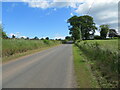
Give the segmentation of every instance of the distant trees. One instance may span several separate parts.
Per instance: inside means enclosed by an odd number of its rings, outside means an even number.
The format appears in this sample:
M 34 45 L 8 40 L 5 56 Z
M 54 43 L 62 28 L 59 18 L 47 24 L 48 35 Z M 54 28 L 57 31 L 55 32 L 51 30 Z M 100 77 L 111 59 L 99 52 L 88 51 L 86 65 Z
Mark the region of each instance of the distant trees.
M 12 35 L 12 38 L 15 39 L 15 35 Z
M 0 34 L 1 38 L 6 39 L 9 37 L 7 36 L 6 32 L 3 31 L 3 27 L 0 23 L 0 33 L 2 34 L 1 36 Z
M 41 40 L 44 40 L 44 38 L 41 38 Z
M 72 40 L 72 37 L 70 36 L 66 36 L 65 39 L 68 40 Z
M 29 37 L 27 37 L 26 40 L 29 40 Z
M 109 33 L 109 25 L 105 24 L 104 25 L 100 25 L 100 35 L 102 39 L 105 39 L 107 36 L 108 31 Z
M 46 37 L 46 40 L 49 40 L 49 37 Z
M 35 35 L 34 40 L 38 40 L 40 39 L 36 36 Z
M 109 29 L 109 34 L 108 35 L 110 38 L 118 36 L 118 34 L 115 29 Z
M 92 17 L 87 15 L 83 15 L 85 16 L 78 16 L 80 17 L 76 16 L 72 16 L 74 17 L 69 18 L 67 22 L 70 23 L 69 30 L 71 31 L 69 33 L 71 34 L 74 40 L 83 39 L 89 39 L 91 35 L 94 35 L 96 29 L 97 29 L 94 22 Z

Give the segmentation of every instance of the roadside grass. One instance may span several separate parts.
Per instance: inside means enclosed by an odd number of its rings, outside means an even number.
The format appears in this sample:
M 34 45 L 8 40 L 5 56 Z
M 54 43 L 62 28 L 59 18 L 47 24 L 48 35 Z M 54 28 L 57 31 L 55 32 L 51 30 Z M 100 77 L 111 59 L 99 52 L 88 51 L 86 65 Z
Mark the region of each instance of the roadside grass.
M 88 61 L 89 63 L 90 61 L 90 66 L 93 73 L 96 77 L 100 87 L 103 88 L 113 88 L 118 87 L 118 82 L 119 84 L 118 78 L 119 74 L 119 70 L 118 53 L 118 40 L 84 40 L 86 41 L 77 42 L 76 44 L 86 57 Z
M 92 74 L 88 64 L 86 61 L 86 60 L 83 54 L 79 48 L 75 45 L 73 45 L 73 50 L 74 64 L 75 76 L 76 74 L 75 78 L 76 76 L 77 86 L 79 88 L 98 88 L 99 87 L 96 81 L 94 76 Z
M 58 45 L 48 46 L 50 47 L 45 47 L 33 50 L 29 50 L 25 52 L 21 53 L 17 53 L 13 55 L 7 57 L 3 57 L 2 59 L 2 63 L 7 63 L 5 62 L 16 60 L 16 59 L 23 58 L 25 56 L 31 55 L 38 52 L 48 49 L 54 47 L 61 45 L 59 43 Z
M 2 62 L 4 63 L 13 59 L 19 58 L 19 57 L 23 56 L 37 52 L 39 52 L 39 51 L 47 49 L 61 44 L 61 43 L 60 41 L 48 40 L 16 40 L 18 39 L 14 40 L 14 39 L 11 40 L 7 39 L 9 40 L 3 39 L 2 42 Z

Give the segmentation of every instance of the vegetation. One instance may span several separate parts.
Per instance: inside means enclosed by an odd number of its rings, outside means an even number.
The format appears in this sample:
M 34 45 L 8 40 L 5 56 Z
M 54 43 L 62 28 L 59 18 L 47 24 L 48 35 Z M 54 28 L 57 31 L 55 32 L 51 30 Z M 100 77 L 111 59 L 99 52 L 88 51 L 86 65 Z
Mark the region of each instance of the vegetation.
M 104 40 L 106 38 L 107 34 L 109 31 L 109 25 L 105 24 L 107 25 L 100 25 L 100 35 Z
M 5 34 L 7 33 L 3 31 L 3 27 L 0 23 L 0 34 L 3 34 L 1 35 L 0 36 L 1 37 L 2 35 L 2 38 L 7 39 L 9 37 Z
M 79 40 L 84 39 L 89 39 L 90 37 L 90 35 L 94 35 L 96 29 L 97 29 L 94 22 L 92 17 L 87 15 L 83 15 L 85 16 L 78 16 L 80 17 L 74 16 L 69 19 L 68 18 L 68 23 L 70 23 L 69 29 L 70 31 L 71 36 L 72 34 L 73 40 L 76 40 L 81 39 Z
M 87 62 L 86 63 L 86 59 L 84 55 L 80 49 L 74 45 L 73 44 L 73 49 L 74 63 L 74 67 L 76 76 L 77 86 L 79 88 L 98 88 L 99 87 L 95 79 L 92 74 Z
M 118 35 L 115 29 L 110 29 L 109 32 L 109 37 L 112 38 L 118 36 Z
M 118 78 L 119 72 L 118 67 L 119 69 L 118 65 L 119 67 L 118 58 L 118 40 L 90 40 L 86 41 L 82 41 L 78 43 L 76 43 L 76 44 L 84 54 L 87 58 L 87 59 L 90 64 L 92 70 L 94 74 L 97 78 L 98 82 L 100 86 L 100 87 L 104 88 L 108 87 L 107 88 L 113 87 L 111 88 L 116 87 L 118 87 Z
M 3 47 L 2 48 L 2 56 L 4 57 L 2 58 L 11 56 L 17 53 L 21 53 L 25 52 L 29 50 L 32 50 L 41 48 L 48 47 L 60 44 L 60 41 L 50 40 L 29 40 L 19 39 L 21 40 L 17 39 L 3 39 L 2 42 Z

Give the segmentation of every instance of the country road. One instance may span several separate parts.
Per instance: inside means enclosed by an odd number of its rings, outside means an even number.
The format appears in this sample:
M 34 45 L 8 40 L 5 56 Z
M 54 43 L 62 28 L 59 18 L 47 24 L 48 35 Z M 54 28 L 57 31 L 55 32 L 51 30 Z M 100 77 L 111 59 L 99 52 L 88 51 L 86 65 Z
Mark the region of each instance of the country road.
M 2 87 L 5 88 L 70 88 L 74 86 L 72 86 L 73 80 L 73 62 L 72 49 L 72 45 L 70 44 L 64 44 L 66 45 L 62 45 L 45 50 L 31 55 L 20 58 L 16 60 L 11 61 L 5 64 L 3 64 L 2 71 L 3 69 L 2 76 Z

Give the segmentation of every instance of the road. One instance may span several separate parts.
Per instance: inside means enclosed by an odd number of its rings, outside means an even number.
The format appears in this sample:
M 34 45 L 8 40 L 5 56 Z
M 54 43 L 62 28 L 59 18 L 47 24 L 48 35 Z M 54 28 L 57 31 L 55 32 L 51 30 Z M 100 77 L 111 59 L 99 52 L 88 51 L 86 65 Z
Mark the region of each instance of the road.
M 20 58 L 16 60 L 11 61 L 5 64 L 3 64 L 2 69 L 2 87 L 5 88 L 70 88 L 74 86 L 72 86 L 73 78 L 73 62 L 72 49 L 72 45 L 68 44 L 63 44 L 65 45 L 62 45 L 45 50 L 31 55 Z

